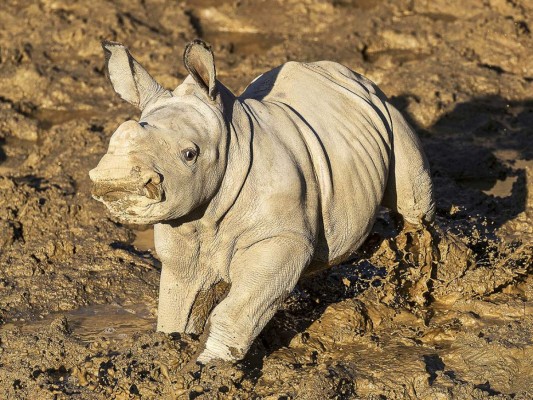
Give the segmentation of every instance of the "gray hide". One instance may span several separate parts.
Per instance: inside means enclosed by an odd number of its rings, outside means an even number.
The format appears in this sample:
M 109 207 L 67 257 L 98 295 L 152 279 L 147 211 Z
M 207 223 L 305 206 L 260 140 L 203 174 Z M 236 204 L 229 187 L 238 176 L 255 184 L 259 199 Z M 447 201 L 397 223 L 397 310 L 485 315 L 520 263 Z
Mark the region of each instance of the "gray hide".
M 213 55 L 208 45 L 198 39 L 186 47 L 184 61 L 190 76 L 172 92 L 163 89 L 131 56 L 125 47 L 117 43 L 104 43 L 110 80 L 119 96 L 142 109 L 141 120 L 124 122 L 111 137 L 108 152 L 90 173 L 95 199 L 102 201 L 116 218 L 129 223 L 155 224 L 155 249 L 162 262 L 158 316 L 158 331 L 198 333 L 206 329 L 206 342 L 198 360 L 204 362 L 217 358 L 228 360 L 241 359 L 257 336 L 304 273 L 345 260 L 363 243 L 371 228 L 381 204 L 398 212 L 411 224 L 433 220 L 434 206 L 429 169 L 419 141 L 404 119 L 372 82 L 334 62 L 299 63 L 289 62 L 257 78 L 240 97 L 236 97 L 217 80 Z

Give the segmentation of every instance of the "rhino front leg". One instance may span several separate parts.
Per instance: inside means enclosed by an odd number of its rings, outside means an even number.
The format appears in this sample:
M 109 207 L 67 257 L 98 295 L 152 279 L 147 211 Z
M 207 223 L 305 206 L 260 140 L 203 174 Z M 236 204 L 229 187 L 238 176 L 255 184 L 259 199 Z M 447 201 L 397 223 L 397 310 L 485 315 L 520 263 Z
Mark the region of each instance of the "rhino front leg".
M 253 341 L 272 317 L 281 304 L 295 286 L 302 272 L 309 262 L 312 256 L 312 245 L 304 241 L 278 237 L 262 241 L 244 250 L 237 252 L 232 261 L 230 275 L 232 281 L 231 288 L 226 298 L 216 307 L 211 315 L 207 326 L 208 332 L 205 348 L 197 360 L 204 363 L 213 359 L 238 360 L 243 358 Z
M 206 317 L 204 310 L 211 307 L 206 304 L 197 304 L 200 302 L 205 303 L 205 298 L 209 298 L 212 296 L 204 296 L 213 284 L 211 281 L 204 276 L 200 277 L 192 276 L 184 276 L 178 273 L 179 269 L 163 265 L 160 280 L 159 302 L 158 309 L 157 330 L 166 333 L 180 332 L 193 333 L 200 333 L 203 328 Z M 195 309 L 201 311 L 195 314 Z

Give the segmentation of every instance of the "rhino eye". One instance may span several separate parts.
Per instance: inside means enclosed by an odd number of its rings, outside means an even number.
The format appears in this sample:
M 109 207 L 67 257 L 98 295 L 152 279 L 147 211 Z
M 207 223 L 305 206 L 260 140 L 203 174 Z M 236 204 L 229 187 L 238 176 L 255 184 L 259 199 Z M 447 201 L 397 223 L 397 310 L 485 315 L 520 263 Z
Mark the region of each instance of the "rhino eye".
M 196 149 L 192 148 L 188 148 L 182 151 L 182 153 L 183 157 L 185 161 L 190 162 L 194 161 L 196 158 L 198 153 Z

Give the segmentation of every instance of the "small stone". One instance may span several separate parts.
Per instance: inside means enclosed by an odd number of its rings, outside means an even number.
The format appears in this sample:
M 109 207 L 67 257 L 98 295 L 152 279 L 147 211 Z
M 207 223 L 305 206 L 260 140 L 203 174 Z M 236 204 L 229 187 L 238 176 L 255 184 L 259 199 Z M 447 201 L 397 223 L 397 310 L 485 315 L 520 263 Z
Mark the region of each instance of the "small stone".
M 160 368 L 161 374 L 168 380 L 170 381 L 169 373 L 168 368 L 166 365 L 162 364 L 161 363 Z
M 86 373 L 80 371 L 80 372 L 77 376 L 80 386 L 87 386 L 89 383 L 86 377 Z
M 174 392 L 175 399 L 179 399 L 181 398 L 180 396 L 187 394 L 188 390 L 186 389 L 175 389 Z
M 196 393 L 202 393 L 204 392 L 204 388 L 200 385 L 196 385 L 192 387 L 191 390 Z
M 176 386 L 181 389 L 184 389 L 185 387 L 185 380 L 183 376 L 178 376 L 176 379 Z

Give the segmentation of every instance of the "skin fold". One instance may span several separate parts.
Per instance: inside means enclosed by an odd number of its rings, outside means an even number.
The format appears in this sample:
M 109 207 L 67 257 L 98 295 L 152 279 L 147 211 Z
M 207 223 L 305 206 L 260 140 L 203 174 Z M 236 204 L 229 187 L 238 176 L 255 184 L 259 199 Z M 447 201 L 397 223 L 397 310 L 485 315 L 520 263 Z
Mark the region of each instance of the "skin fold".
M 157 329 L 164 332 L 206 333 L 205 347 L 197 360 L 204 363 L 213 359 L 238 360 L 243 358 L 254 339 L 268 322 L 302 275 L 346 260 L 363 242 L 369 233 L 381 205 L 391 208 L 413 225 L 433 221 L 435 207 L 428 165 L 417 137 L 401 115 L 372 82 L 337 63 L 326 61 L 307 63 L 289 62 L 258 77 L 238 98 L 217 80 L 214 58 L 209 45 L 197 39 L 185 48 L 184 63 L 190 74 L 173 92 L 162 88 L 120 43 L 103 42 L 108 74 L 115 91 L 124 99 L 140 108 L 142 114 L 139 121 L 125 121 L 111 137 L 108 151 L 90 174 L 94 198 L 104 203 L 115 218 L 128 223 L 154 224 L 156 251 L 162 262 Z

